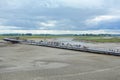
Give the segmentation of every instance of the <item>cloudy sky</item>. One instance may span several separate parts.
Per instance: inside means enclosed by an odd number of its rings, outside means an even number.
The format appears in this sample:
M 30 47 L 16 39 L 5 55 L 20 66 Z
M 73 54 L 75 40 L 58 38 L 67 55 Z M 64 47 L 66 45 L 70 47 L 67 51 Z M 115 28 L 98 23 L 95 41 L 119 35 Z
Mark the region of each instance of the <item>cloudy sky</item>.
M 104 30 L 120 31 L 120 0 L 0 0 L 0 31 L 5 30 L 50 30 L 55 31 L 53 30 L 62 31 L 66 31 L 64 30 L 71 31 L 71 30 L 78 31 L 84 31 L 95 30 L 97 31 Z

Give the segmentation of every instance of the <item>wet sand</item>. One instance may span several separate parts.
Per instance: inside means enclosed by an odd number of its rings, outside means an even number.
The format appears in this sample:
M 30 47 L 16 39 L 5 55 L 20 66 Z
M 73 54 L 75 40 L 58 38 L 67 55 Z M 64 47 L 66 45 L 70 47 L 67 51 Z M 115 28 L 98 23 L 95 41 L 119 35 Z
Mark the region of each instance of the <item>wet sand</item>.
M 28 45 L 17 44 L 13 44 L 8 46 L 0 47 L 0 80 L 120 80 L 120 57 L 115 56 L 105 55 L 95 54 L 82 52 L 66 50 L 53 48 L 44 47 Z M 1 42 L 0 44 L 1 46 Z

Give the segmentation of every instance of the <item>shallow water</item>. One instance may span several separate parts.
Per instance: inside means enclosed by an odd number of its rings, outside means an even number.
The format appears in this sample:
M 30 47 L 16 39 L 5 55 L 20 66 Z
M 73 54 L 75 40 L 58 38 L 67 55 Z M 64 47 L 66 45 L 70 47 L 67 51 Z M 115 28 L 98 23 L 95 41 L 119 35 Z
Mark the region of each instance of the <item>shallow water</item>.
M 80 44 L 81 45 L 85 45 L 89 43 L 85 42 L 73 41 L 73 38 L 58 38 L 54 40 L 57 41 L 62 42 L 66 44 L 69 43 L 73 45 Z

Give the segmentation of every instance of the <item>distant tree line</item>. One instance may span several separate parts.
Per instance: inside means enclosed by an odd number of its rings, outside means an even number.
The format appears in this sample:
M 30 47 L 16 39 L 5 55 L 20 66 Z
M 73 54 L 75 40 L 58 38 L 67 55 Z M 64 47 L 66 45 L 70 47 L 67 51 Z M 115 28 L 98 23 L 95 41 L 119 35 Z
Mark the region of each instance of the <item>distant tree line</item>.
M 112 36 L 112 34 L 77 34 L 79 35 L 75 34 L 75 36 Z
M 22 34 L 15 33 L 13 34 L 1 34 L 1 36 L 32 36 L 34 34 L 30 33 Z

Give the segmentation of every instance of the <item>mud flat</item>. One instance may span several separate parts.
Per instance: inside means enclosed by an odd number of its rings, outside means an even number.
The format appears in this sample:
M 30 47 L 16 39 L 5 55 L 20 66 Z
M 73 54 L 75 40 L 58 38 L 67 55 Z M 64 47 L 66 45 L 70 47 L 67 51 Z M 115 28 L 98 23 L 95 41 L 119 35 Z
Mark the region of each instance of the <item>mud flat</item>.
M 11 45 L 13 46 L 1 47 L 0 48 L 0 80 L 120 80 L 120 57 L 114 56 L 104 55 L 88 53 L 75 51 L 72 51 L 60 49 L 45 47 L 36 46 L 28 45 L 16 44 Z

